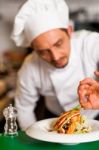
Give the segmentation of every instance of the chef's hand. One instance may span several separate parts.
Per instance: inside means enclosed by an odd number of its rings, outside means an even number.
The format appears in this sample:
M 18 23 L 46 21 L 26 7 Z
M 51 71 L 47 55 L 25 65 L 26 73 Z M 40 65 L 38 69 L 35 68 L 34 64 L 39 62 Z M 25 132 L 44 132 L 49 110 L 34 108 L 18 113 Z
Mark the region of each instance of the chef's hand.
M 90 78 L 85 78 L 87 79 L 82 80 L 79 85 L 78 90 L 79 101 L 81 105 L 81 107 L 85 108 L 86 109 L 99 109 L 99 82 L 96 81 Z M 95 72 L 95 75 L 99 77 L 99 72 Z

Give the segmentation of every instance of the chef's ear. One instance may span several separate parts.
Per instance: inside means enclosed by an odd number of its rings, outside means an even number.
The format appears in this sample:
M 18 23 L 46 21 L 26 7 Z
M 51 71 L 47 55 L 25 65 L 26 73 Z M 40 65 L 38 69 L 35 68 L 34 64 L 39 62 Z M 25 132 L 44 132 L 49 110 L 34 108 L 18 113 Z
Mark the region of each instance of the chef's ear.
M 67 29 L 67 32 L 70 37 L 71 37 L 72 33 L 73 33 L 73 29 L 72 25 L 69 25 Z
M 69 36 L 71 37 L 71 36 L 74 31 L 74 23 L 70 18 L 69 23 L 67 30 Z

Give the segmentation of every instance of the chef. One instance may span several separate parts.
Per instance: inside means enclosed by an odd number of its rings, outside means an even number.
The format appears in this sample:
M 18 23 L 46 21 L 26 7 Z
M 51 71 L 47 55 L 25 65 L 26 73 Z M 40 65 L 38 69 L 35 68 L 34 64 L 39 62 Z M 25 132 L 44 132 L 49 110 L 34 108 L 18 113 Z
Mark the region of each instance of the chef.
M 16 90 L 15 104 L 18 111 L 18 121 L 21 129 L 24 130 L 34 123 L 36 119 L 34 111 L 35 107 L 40 95 L 44 95 L 45 99 L 46 108 L 53 114 L 57 116 L 64 111 L 69 110 L 79 104 L 78 96 L 77 93 L 77 89 L 80 81 L 85 78 L 88 77 L 95 79 L 94 71 L 97 70 L 97 65 L 99 61 L 99 34 L 88 31 L 83 30 L 76 33 L 72 32 L 72 29 L 70 25 L 69 16 L 69 12 L 67 4 L 64 0 L 28 0 L 22 7 L 18 13 L 15 18 L 14 27 L 12 35 L 12 38 L 15 42 L 17 46 L 25 47 L 29 47 L 30 45 L 34 52 L 28 56 L 22 66 L 18 74 L 17 91 Z M 90 118 L 95 118 L 99 111 L 99 110 L 85 110 L 83 113 Z

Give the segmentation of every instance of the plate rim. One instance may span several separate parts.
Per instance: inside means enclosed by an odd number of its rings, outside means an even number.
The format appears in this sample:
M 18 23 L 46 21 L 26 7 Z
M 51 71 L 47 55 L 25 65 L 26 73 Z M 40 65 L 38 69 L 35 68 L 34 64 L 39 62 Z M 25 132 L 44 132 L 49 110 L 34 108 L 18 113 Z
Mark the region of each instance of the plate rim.
M 39 140 L 49 142 L 58 143 L 73 144 L 83 143 L 87 142 L 91 142 L 99 140 L 99 132 L 95 131 L 91 132 L 92 133 L 78 134 L 61 134 L 53 132 L 47 132 L 42 129 L 38 128 L 39 125 L 43 123 L 49 122 L 50 123 L 56 119 L 58 118 L 48 118 L 50 119 L 46 119 L 38 121 L 31 125 L 25 132 L 29 137 Z M 93 122 L 99 124 L 99 121 L 92 119 L 86 119 L 90 122 Z M 88 137 L 89 135 L 94 137 L 91 138 L 90 139 L 89 141 L 88 138 Z M 33 129 L 32 133 L 33 132 L 31 135 L 31 129 L 32 131 Z M 63 139 L 61 141 L 61 138 L 65 138 Z M 80 138 L 78 141 L 79 136 Z M 71 141 L 70 139 L 71 137 Z M 94 133 L 94 136 L 93 135 Z

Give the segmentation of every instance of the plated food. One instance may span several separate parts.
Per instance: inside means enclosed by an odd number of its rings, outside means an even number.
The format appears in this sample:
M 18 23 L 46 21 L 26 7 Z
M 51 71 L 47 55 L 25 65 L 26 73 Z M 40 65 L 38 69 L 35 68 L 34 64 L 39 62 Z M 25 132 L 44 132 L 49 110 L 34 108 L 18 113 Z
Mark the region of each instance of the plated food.
M 65 132 L 61 134 L 57 131 L 58 130 L 54 128 L 54 127 L 57 122 L 59 118 L 52 118 L 48 119 L 42 120 L 36 122 L 33 124 L 25 131 L 27 135 L 35 139 L 43 141 L 52 142 L 63 144 L 70 145 L 82 143 L 95 141 L 99 140 L 99 121 L 91 119 L 85 119 L 84 123 L 79 130 L 75 132 L 75 130 L 70 134 L 64 134 Z M 87 128 L 87 134 L 84 130 L 80 130 L 84 127 L 86 130 Z M 91 126 L 92 130 L 89 130 Z M 79 134 L 76 134 L 77 133 Z M 83 133 L 85 134 L 82 134 Z
M 72 109 L 72 110 L 65 112 L 62 114 L 60 116 L 55 123 L 53 127 L 53 130 L 56 131 L 57 131 L 57 133 L 71 134 L 78 133 L 87 133 L 91 131 L 91 125 L 90 127 L 87 123 L 87 118 L 84 116 L 80 114 L 80 109 Z

